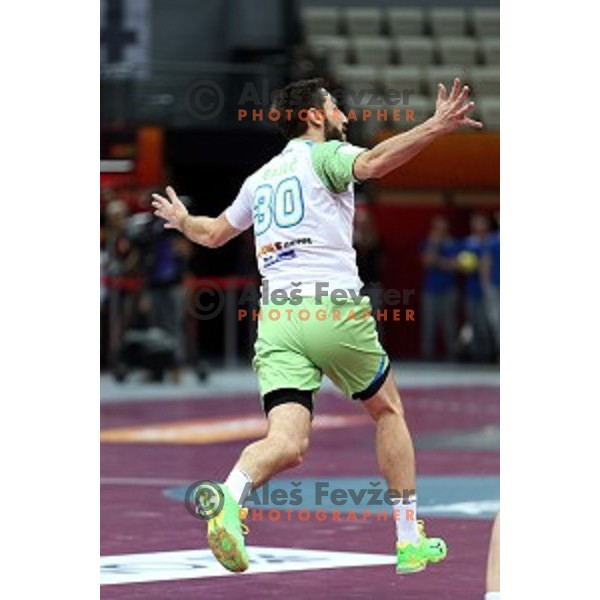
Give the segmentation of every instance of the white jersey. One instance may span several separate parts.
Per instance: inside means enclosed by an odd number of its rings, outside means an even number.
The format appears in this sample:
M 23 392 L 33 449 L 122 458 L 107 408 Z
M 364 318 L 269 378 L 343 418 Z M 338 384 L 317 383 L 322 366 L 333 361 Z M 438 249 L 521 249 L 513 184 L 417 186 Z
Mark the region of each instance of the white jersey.
M 225 212 L 226 218 L 235 229 L 245 230 L 254 224 L 254 230 L 258 267 L 263 279 L 263 292 L 266 281 L 270 295 L 276 290 L 300 290 L 301 295 L 314 296 L 317 282 L 329 284 L 328 291 L 338 288 L 358 291 L 362 286 L 356 264 L 356 254 L 352 244 L 354 211 L 354 181 L 351 169 L 355 159 L 364 149 L 337 141 L 318 143 L 298 138 L 289 142 L 283 151 L 246 179 L 236 199 Z

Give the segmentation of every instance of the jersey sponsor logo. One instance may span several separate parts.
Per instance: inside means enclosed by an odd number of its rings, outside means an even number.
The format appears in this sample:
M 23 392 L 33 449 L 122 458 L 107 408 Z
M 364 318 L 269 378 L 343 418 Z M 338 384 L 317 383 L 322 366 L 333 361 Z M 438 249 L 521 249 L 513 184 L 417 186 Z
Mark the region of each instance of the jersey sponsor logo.
M 274 256 L 266 257 L 263 263 L 264 268 L 268 268 L 272 266 L 277 263 L 284 261 L 289 260 L 296 258 L 296 253 L 294 249 L 290 249 L 278 253 Z
M 313 243 L 312 238 L 308 237 L 300 238 L 283 242 L 279 241 L 268 243 L 260 247 L 256 255 L 260 258 L 266 255 L 275 253 L 281 250 L 296 246 L 303 245 L 310 245 Z

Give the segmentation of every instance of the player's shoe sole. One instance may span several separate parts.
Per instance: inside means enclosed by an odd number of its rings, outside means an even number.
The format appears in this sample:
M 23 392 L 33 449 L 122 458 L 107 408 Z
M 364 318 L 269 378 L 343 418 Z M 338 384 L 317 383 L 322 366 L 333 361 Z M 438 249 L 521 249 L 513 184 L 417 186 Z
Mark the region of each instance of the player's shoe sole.
M 396 549 L 397 555 L 396 574 L 408 574 L 417 573 L 423 571 L 429 563 L 438 563 L 445 559 L 447 555 L 447 546 L 444 540 L 440 538 L 427 538 L 423 523 L 419 522 L 419 530 L 420 536 L 418 544 L 397 544 Z
M 247 509 L 240 508 L 225 486 L 219 484 L 219 488 L 223 495 L 223 507 L 215 516 L 207 520 L 207 540 L 213 554 L 220 564 L 230 571 L 235 572 L 242 572 L 248 569 L 249 560 L 245 545 L 244 536 L 248 530 L 241 520 L 247 515 Z

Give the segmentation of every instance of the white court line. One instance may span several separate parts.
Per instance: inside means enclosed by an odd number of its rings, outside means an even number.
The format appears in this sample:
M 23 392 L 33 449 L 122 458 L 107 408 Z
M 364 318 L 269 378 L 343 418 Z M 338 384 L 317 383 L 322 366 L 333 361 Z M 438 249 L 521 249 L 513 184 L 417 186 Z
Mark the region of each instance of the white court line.
M 319 570 L 324 569 L 394 565 L 397 559 L 394 554 L 378 554 L 285 548 L 255 547 L 247 548 L 250 561 L 250 568 L 242 574 L 228 572 L 217 562 L 209 549 L 201 549 L 105 556 L 100 556 L 100 585 L 111 585 L 204 578 L 250 576 L 255 574 L 266 573 Z

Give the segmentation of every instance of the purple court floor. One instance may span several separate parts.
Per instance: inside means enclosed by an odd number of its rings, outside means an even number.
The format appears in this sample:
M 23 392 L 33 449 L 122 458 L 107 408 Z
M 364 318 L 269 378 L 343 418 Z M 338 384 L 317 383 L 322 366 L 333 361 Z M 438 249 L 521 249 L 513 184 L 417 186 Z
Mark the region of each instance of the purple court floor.
M 495 481 L 499 473 L 498 431 L 499 419 L 499 388 L 495 385 L 438 387 L 402 387 L 402 397 L 417 449 L 417 474 L 431 485 L 423 490 L 436 490 L 437 498 L 419 497 L 419 505 L 429 504 L 431 514 L 425 515 L 428 533 L 445 537 L 449 547 L 449 558 L 417 575 L 397 577 L 391 564 L 382 564 L 381 555 L 394 555 L 394 521 L 334 521 L 299 520 L 250 522 L 249 546 L 264 550 L 268 572 L 260 572 L 259 566 L 242 575 L 216 573 L 209 554 L 202 552 L 206 570 L 195 564 L 193 552 L 207 549 L 203 524 L 191 517 L 176 496 L 177 490 L 201 479 L 223 480 L 246 442 L 260 435 L 261 416 L 256 395 L 248 393 L 147 401 L 140 399 L 101 403 L 101 551 L 106 571 L 118 571 L 126 580 L 132 573 L 140 582 L 101 585 L 102 599 L 180 600 L 262 598 L 398 598 L 420 600 L 478 600 L 482 598 L 487 547 L 491 525 L 491 515 L 497 508 L 497 491 L 481 491 L 481 481 Z M 374 452 L 374 427 L 357 406 L 329 390 L 318 395 L 317 420 L 306 462 L 292 472 L 281 474 L 282 478 L 308 481 L 317 478 L 379 478 Z M 185 563 L 189 578 L 170 575 L 170 558 L 185 550 L 192 552 Z M 332 562 L 331 568 L 312 568 L 311 560 L 332 553 L 347 553 L 349 564 Z M 123 556 L 140 555 L 136 568 L 123 566 Z M 372 555 L 376 564 L 362 563 L 361 555 Z M 305 568 L 300 555 L 310 557 Z

